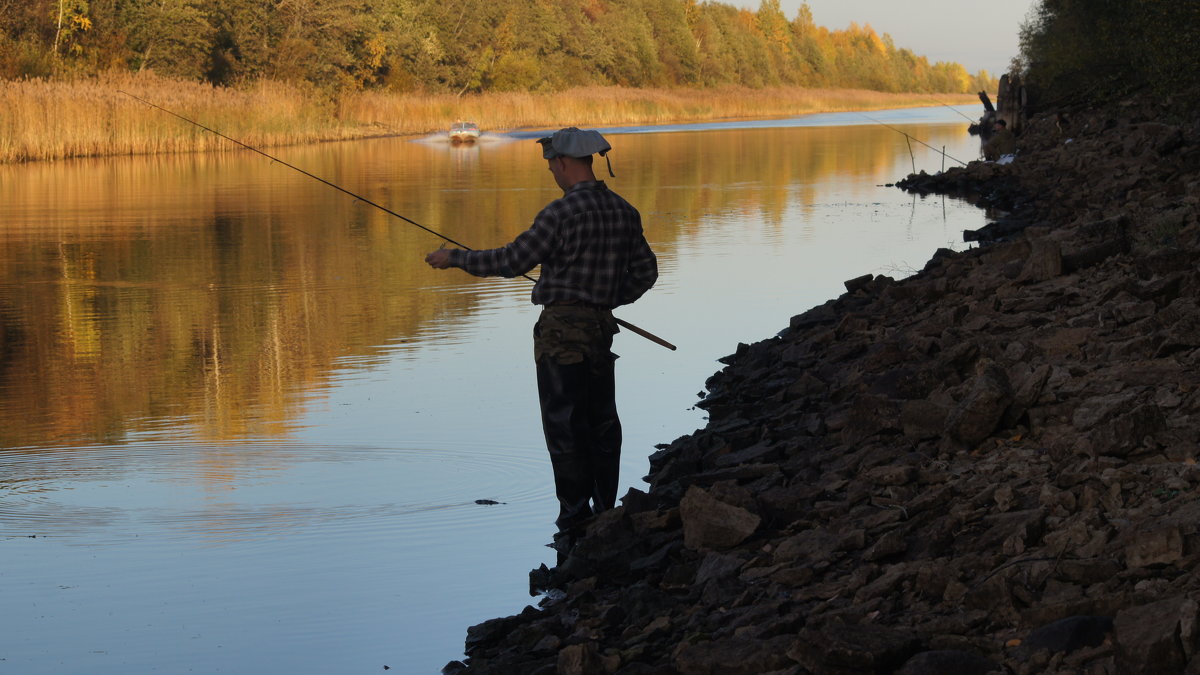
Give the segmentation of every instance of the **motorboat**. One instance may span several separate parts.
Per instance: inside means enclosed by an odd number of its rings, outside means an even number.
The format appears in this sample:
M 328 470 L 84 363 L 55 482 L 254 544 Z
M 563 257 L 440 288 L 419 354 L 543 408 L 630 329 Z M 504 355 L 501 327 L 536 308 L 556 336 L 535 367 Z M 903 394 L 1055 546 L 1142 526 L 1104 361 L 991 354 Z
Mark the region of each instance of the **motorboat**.
M 457 121 L 451 127 L 449 133 L 449 137 L 452 143 L 472 143 L 477 140 L 480 134 L 479 126 L 475 122 L 465 121 Z

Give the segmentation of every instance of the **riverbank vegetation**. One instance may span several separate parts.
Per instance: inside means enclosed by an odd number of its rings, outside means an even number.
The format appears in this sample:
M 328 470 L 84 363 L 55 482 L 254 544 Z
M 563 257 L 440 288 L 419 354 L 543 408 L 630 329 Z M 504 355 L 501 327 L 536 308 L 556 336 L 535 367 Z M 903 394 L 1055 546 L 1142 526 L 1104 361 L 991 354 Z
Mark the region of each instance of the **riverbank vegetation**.
M 817 112 L 875 109 L 968 102 L 967 95 L 902 94 L 860 90 L 831 90 L 799 88 L 635 89 L 616 87 L 589 87 L 560 92 L 499 92 L 456 96 L 452 94 L 403 94 L 372 90 L 347 92 L 336 99 L 321 97 L 309 85 L 260 80 L 236 87 L 222 87 L 146 74 L 122 74 L 70 81 L 36 80 L 0 81 L 0 163 L 90 156 L 145 154 L 237 149 L 235 145 L 124 95 L 124 91 L 164 107 L 253 146 L 272 146 L 388 135 L 412 135 L 444 130 L 458 117 L 476 119 L 489 131 L 527 127 L 555 127 L 566 123 L 584 126 L 605 126 L 729 118 L 778 117 Z
M 330 92 L 380 87 L 390 91 L 457 94 L 492 91 L 557 91 L 582 86 L 618 86 L 639 88 L 710 87 L 725 85 L 857 88 L 891 92 L 964 93 L 990 88 L 991 78 L 984 70 L 972 77 L 960 63 L 931 63 L 864 24 L 833 31 L 816 25 L 806 4 L 789 20 L 777 0 L 763 0 L 758 11 L 696 0 L 565 0 L 531 3 L 526 0 L 391 0 L 367 3 L 351 0 L 0 0 L 0 79 L 147 70 L 187 80 L 227 85 L 262 79 L 309 83 Z
M 1142 2 L 1114 2 L 1098 0 L 1043 0 L 1034 9 L 1021 32 L 1021 59 L 1032 104 L 1041 108 L 1080 103 L 1103 104 L 1136 93 L 1147 93 L 1161 100 L 1170 98 L 1191 108 L 1200 101 L 1200 53 L 1195 47 L 1200 42 L 1200 3 L 1169 0 L 1149 0 Z
M 996 87 L 986 70 L 971 76 L 961 64 L 929 61 L 862 24 L 834 31 L 816 25 L 806 4 L 788 19 L 777 0 L 763 0 L 757 11 L 697 0 L 568 0 L 534 4 L 521 0 L 391 0 L 369 3 L 341 0 L 0 0 L 0 161 L 209 150 L 225 143 L 118 93 L 126 90 L 251 144 L 267 146 L 388 134 L 417 134 L 444 129 L 457 118 L 474 118 L 487 129 L 632 124 L 793 115 L 813 112 L 966 102 L 965 95 Z

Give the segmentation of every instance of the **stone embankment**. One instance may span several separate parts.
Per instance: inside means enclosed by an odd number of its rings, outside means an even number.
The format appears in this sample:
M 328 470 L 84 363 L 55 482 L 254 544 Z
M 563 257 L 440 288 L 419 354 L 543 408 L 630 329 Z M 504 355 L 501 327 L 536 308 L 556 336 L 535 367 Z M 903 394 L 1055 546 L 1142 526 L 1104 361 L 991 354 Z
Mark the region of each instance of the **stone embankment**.
M 1200 673 L 1200 325 L 1200 122 L 1166 117 L 1132 102 L 1104 112 L 1032 119 L 1019 141 L 1020 153 L 1011 165 L 979 163 L 901 182 L 905 190 L 962 194 L 997 212 L 997 223 L 967 237 L 982 243 L 963 252 L 939 251 L 920 273 L 900 281 L 877 275 L 847 281 L 847 294 L 793 318 L 780 335 L 737 349 L 707 384 L 708 426 L 654 453 L 647 492 L 630 491 L 619 508 L 596 517 L 571 559 L 558 569 L 530 575 L 535 585 L 553 589 L 536 608 L 469 628 L 466 664 L 450 663 L 444 673 L 597 674 L 765 674 Z

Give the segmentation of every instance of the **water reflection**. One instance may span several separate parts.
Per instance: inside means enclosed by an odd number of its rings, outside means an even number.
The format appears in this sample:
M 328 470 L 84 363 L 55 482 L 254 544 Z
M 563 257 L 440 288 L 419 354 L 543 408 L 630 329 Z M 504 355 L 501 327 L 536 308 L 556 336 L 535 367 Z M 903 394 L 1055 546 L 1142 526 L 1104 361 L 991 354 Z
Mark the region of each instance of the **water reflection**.
M 420 230 L 250 152 L 80 161 L 0 167 L 0 540 L 8 583 L 0 628 L 10 639 L 4 663 L 22 673 L 175 671 L 181 663 L 203 672 L 353 672 L 389 665 L 397 672 L 433 672 L 460 653 L 465 626 L 518 611 L 527 601 L 525 574 L 552 555 L 544 545 L 555 513 L 531 370 L 529 283 L 429 270 L 420 259 L 440 241 Z M 638 486 L 652 448 L 702 424 L 694 395 L 736 343 L 770 336 L 793 315 L 840 293 L 842 280 L 870 272 L 903 275 L 983 221 L 977 210 L 879 188 L 917 168 L 938 170 L 942 157 L 919 148 L 911 159 L 904 136 L 877 124 L 848 126 L 844 115 L 837 126 L 715 125 L 613 135 L 613 187 L 640 208 L 662 272 L 657 288 L 619 315 L 680 345 L 674 353 L 628 334 L 618 335 L 618 396 L 626 433 L 621 487 Z M 273 150 L 279 157 L 476 248 L 509 242 L 558 191 L 532 140 L 522 134 L 467 146 L 396 139 Z M 896 112 L 906 132 L 962 158 L 972 143 L 952 112 L 927 118 Z
M 419 264 L 419 253 L 437 244 L 431 236 L 303 177 L 244 152 L 164 158 L 85 161 L 0 168 L 0 202 L 5 204 L 5 230 L 0 250 L 0 447 L 26 447 L 82 442 L 113 442 L 164 417 L 183 422 L 203 439 L 224 439 L 285 433 L 307 401 L 320 394 L 336 362 L 349 356 L 366 366 L 431 332 L 453 331 L 437 318 L 472 312 L 484 292 L 521 292 L 525 290 L 453 276 L 433 280 Z M 790 204 L 807 214 L 820 207 L 819 186 L 833 176 L 864 192 L 897 176 L 894 164 L 903 136 L 881 126 L 684 132 L 621 137 L 613 156 L 618 177 L 612 184 L 644 211 L 650 236 L 668 267 L 682 245 L 720 219 L 752 219 L 778 229 Z M 555 192 L 541 160 L 523 143 L 449 147 L 393 140 L 277 151 L 283 158 L 476 248 L 497 245 L 513 237 Z M 908 127 L 913 136 L 929 138 L 960 133 L 956 127 Z

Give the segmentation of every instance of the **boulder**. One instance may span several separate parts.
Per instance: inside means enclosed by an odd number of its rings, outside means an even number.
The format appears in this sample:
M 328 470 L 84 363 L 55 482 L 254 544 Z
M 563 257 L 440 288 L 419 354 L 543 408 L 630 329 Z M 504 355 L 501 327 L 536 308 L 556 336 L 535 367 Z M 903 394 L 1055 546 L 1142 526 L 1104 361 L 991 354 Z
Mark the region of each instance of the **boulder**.
M 946 418 L 945 432 L 948 436 L 968 448 L 973 447 L 989 436 L 996 430 L 1013 398 L 1013 393 L 1005 371 L 992 361 L 985 361 L 979 365 L 977 374 L 969 383 L 967 393 Z
M 912 656 L 894 675 L 986 675 L 1004 671 L 999 664 L 981 655 L 961 650 L 948 649 L 922 652 Z
M 1110 638 L 1114 623 L 1112 617 L 1094 616 L 1071 616 L 1032 630 L 1021 646 L 1022 650 L 1030 653 L 1044 650 L 1054 653 L 1070 653 L 1086 647 L 1097 647 Z
M 899 668 L 920 649 L 921 642 L 915 633 L 878 626 L 862 625 L 835 625 L 815 630 L 807 629 L 802 631 L 787 651 L 787 655 L 809 671 L 831 675 L 843 675 L 893 671 Z
M 1197 647 L 1197 622 L 1200 607 L 1195 599 L 1176 597 L 1122 610 L 1115 619 L 1115 632 L 1117 647 L 1117 664 L 1122 674 L 1143 675 L 1183 672 L 1184 667 L 1195 654 Z
M 693 550 L 712 549 L 728 549 L 741 543 L 755 532 L 761 522 L 760 517 L 743 508 L 723 502 L 711 496 L 708 491 L 694 485 L 687 490 L 680 504 L 680 516 L 683 528 L 683 542 L 686 547 Z

